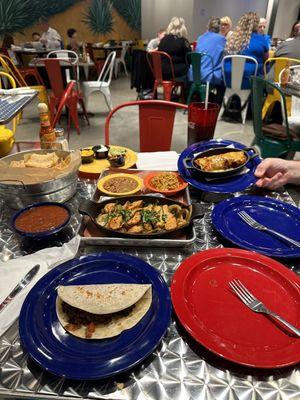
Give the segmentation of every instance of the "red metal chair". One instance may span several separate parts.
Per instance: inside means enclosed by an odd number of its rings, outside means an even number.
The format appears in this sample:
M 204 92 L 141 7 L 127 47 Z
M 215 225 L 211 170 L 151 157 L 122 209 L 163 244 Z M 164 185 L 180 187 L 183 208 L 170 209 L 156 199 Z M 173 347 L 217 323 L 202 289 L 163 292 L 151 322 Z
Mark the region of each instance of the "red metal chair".
M 38 59 L 34 60 L 35 66 L 43 64 L 45 66 L 49 80 L 51 86 L 52 92 L 49 97 L 49 104 L 52 122 L 53 121 L 57 112 L 57 109 L 65 93 L 64 83 L 63 78 L 61 66 L 69 66 L 73 68 L 72 62 L 66 59 L 50 58 L 45 59 Z M 75 91 L 74 87 L 70 94 L 66 99 L 65 104 L 69 111 L 68 132 L 69 137 L 71 119 L 74 124 L 78 134 L 80 134 L 80 130 L 78 118 L 78 109 L 77 107 L 79 103 L 82 108 L 84 116 L 89 124 L 89 121 L 84 102 L 82 93 L 77 88 Z
M 157 89 L 162 86 L 164 94 L 164 100 L 171 101 L 171 97 L 174 90 L 179 87 L 181 88 L 181 97 L 184 102 L 184 83 L 176 81 L 172 59 L 170 55 L 164 52 L 160 51 L 152 51 L 147 53 L 147 59 L 153 74 L 155 80 L 153 90 L 153 99 L 157 97 Z M 163 76 L 162 65 L 162 61 L 163 57 L 169 64 L 172 80 L 165 80 Z
M 170 150 L 172 138 L 175 114 L 177 107 L 185 110 L 189 109 L 187 105 L 183 104 L 160 100 L 145 100 L 143 101 L 135 101 L 122 104 L 118 106 L 111 111 L 106 119 L 105 126 L 105 144 L 109 146 L 110 138 L 110 121 L 113 115 L 120 109 L 131 106 L 139 106 L 139 128 L 140 150 L 141 152 L 154 151 L 166 151 Z

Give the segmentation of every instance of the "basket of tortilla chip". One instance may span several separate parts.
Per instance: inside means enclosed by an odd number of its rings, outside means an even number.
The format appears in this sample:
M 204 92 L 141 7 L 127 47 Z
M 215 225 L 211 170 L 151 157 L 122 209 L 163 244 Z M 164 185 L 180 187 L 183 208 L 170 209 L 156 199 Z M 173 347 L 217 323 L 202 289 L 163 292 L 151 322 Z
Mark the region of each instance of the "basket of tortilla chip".
M 85 339 L 107 339 L 118 335 L 122 332 L 135 326 L 146 314 L 151 306 L 152 298 L 152 291 L 151 284 L 119 284 L 82 285 L 58 286 L 57 291 L 56 310 L 59 321 L 66 331 L 77 337 Z
M 80 151 L 44 150 L 31 150 L 10 155 L 1 159 L 0 164 L 0 195 L 9 207 L 16 209 L 20 209 L 26 206 L 34 203 L 48 201 L 63 202 L 71 198 L 75 194 L 77 183 L 77 172 L 81 162 Z

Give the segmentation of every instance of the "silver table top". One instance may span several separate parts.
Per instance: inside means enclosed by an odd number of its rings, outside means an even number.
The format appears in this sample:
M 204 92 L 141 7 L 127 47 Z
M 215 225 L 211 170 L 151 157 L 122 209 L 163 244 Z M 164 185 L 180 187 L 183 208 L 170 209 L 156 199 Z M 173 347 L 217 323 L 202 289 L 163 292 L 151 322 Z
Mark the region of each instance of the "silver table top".
M 69 381 L 48 374 L 32 363 L 20 346 L 17 322 L 0 338 L 0 396 L 4 398 L 29 398 L 50 399 L 54 398 L 69 399 L 79 398 L 92 399 L 183 400 L 211 400 L 215 399 L 226 400 L 292 400 L 300 399 L 300 370 L 296 367 L 286 369 L 269 371 L 260 371 L 232 364 L 210 353 L 187 337 L 182 329 L 173 321 L 166 336 L 155 352 L 141 365 L 128 373 L 106 381 L 82 382 Z M 109 248 L 111 251 L 122 251 L 140 257 L 158 269 L 169 284 L 174 272 L 182 260 L 196 252 L 210 248 L 222 247 L 214 233 L 210 219 L 211 204 L 207 203 L 208 209 L 204 219 L 196 223 L 197 239 L 193 245 L 185 248 L 156 249 L 152 248 Z M 0 258 L 4 260 L 23 255 L 36 250 L 19 241 L 10 228 L 7 222 L 12 212 L 3 205 L 1 209 Z M 74 236 L 80 223 L 80 217 L 76 211 L 81 196 L 91 197 L 95 186 L 86 182 L 79 182 L 78 194 L 68 203 L 74 212 L 68 236 Z M 80 255 L 99 252 L 108 248 L 87 246 L 79 248 Z M 291 199 L 287 193 L 269 193 L 273 197 L 291 203 Z M 300 264 L 287 266 L 300 274 Z

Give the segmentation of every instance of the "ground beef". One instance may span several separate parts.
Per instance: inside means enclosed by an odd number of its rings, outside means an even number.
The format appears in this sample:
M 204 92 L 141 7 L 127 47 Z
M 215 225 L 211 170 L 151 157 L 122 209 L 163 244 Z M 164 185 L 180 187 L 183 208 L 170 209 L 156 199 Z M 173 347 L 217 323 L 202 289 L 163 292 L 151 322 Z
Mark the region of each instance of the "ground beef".
M 103 315 L 99 315 L 86 312 L 70 305 L 62 301 L 62 306 L 63 312 L 67 314 L 68 318 L 68 322 L 71 324 L 80 325 L 87 325 L 91 323 L 97 324 L 102 323 L 109 323 L 113 316 L 127 316 L 131 312 L 134 307 L 134 305 L 126 309 L 116 313 Z

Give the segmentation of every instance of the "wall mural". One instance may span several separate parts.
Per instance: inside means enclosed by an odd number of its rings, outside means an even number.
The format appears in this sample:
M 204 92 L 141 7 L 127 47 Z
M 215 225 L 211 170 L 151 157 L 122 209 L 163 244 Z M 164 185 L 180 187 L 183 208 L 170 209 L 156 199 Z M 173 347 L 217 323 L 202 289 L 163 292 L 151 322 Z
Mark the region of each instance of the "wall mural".
M 82 0 L 0 0 L 0 36 L 7 34 L 22 33 L 24 29 L 36 23 L 41 16 L 52 16 L 64 11 Z M 141 0 L 91 0 L 86 2 L 87 6 L 86 12 L 82 15 L 82 19 L 92 33 L 104 35 L 114 31 L 114 21 L 112 11 L 113 7 L 121 17 L 125 20 L 129 27 L 138 32 L 141 30 Z

